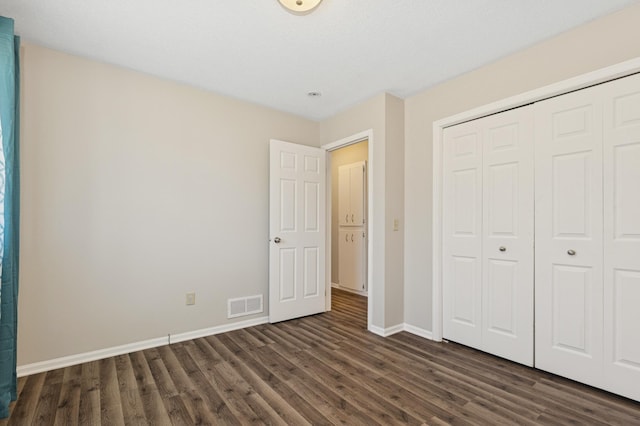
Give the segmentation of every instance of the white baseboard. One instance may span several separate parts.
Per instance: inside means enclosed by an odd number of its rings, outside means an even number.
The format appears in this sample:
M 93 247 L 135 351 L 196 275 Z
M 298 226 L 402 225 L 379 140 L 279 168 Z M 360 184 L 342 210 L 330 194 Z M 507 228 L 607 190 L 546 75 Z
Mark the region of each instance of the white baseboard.
M 269 322 L 267 316 L 244 321 L 188 332 L 142 341 L 124 345 L 87 352 L 19 366 L 17 368 L 17 376 L 21 377 L 61 368 L 134 352 L 147 349 L 185 341 L 262 324 Z
M 168 337 L 162 337 L 109 348 L 62 357 L 20 366 L 17 367 L 17 376 L 20 377 L 66 367 L 83 363 L 147 349 L 168 344 Z
M 265 316 L 257 318 L 233 323 L 194 331 L 176 334 L 169 336 L 170 342 L 172 344 L 204 337 L 236 330 L 253 326 L 264 324 L 269 322 L 269 318 Z
M 383 328 L 372 325 L 370 325 L 367 330 L 373 333 L 382 337 L 386 337 L 385 335 L 385 331 Z
M 387 337 L 402 331 L 404 330 L 404 324 L 399 324 L 394 326 L 386 328 L 382 328 L 377 326 L 372 325 L 369 327 L 369 331 L 373 333 L 383 337 Z
M 227 332 L 258 325 L 268 323 L 268 316 L 243 321 L 182 333 L 167 336 L 99 350 L 57 358 L 45 361 L 23 365 L 17 367 L 17 376 L 21 377 L 70 366 L 156 347 Z M 432 340 L 432 332 L 406 323 L 402 323 L 391 327 L 383 328 L 371 325 L 369 331 L 384 338 L 402 331 L 408 332 L 427 339 Z
M 405 331 L 410 333 L 427 339 L 432 340 L 432 332 L 412 325 L 406 323 L 402 323 L 391 327 L 385 328 L 378 327 L 373 325 L 369 327 L 369 331 L 373 333 L 383 337 L 387 337 L 400 332 Z
M 404 325 L 404 331 L 406 331 L 410 333 L 429 340 L 433 340 L 432 332 L 406 323 Z

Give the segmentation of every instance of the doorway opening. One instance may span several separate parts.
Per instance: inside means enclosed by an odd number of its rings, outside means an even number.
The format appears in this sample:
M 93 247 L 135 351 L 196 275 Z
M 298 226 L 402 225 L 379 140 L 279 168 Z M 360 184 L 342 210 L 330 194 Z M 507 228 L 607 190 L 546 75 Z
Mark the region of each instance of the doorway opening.
M 362 313 L 365 308 L 367 320 L 367 329 L 371 323 L 373 291 L 371 274 L 372 234 L 371 217 L 372 187 L 371 183 L 372 169 L 371 159 L 372 145 L 372 131 L 367 131 L 324 146 L 327 151 L 327 270 L 327 311 L 333 306 Z M 335 296 L 335 305 L 333 299 L 332 292 Z
M 362 296 L 367 296 L 366 246 L 367 236 L 366 217 L 367 219 L 366 174 L 368 154 L 368 139 L 330 152 L 331 176 L 331 287 L 358 294 Z

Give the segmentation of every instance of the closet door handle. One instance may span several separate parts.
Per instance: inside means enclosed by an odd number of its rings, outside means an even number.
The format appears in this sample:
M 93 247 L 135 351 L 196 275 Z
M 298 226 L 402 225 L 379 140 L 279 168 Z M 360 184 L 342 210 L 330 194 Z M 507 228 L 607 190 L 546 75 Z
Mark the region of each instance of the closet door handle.
M 576 253 L 576 251 L 572 249 L 571 249 L 567 251 L 567 254 L 571 256 L 574 256 Z
M 348 214 L 346 214 L 345 217 L 345 222 L 348 222 Z
M 354 240 L 354 236 L 355 235 L 351 234 L 351 242 L 355 241 Z
M 351 216 L 352 224 L 354 221 L 354 214 L 352 214 Z
M 345 242 L 348 242 L 348 234 L 345 234 Z

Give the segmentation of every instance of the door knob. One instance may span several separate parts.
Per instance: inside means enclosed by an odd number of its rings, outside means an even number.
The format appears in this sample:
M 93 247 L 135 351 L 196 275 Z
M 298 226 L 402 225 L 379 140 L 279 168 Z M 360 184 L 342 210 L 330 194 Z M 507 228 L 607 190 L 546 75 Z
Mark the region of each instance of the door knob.
M 576 251 L 572 249 L 571 249 L 567 251 L 567 254 L 571 256 L 574 256 L 576 253 Z
M 280 237 L 275 237 L 274 240 L 275 243 L 277 244 L 281 242 L 281 241 Z
M 499 246 L 499 251 L 504 252 L 506 251 L 506 247 L 502 246 L 500 248 Z

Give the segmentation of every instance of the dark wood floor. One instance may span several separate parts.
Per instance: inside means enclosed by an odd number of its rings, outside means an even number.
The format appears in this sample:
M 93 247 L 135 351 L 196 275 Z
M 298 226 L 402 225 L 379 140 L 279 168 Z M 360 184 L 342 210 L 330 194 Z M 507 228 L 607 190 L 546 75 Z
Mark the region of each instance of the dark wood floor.
M 334 290 L 332 312 L 272 325 L 264 325 L 129 354 L 21 378 L 19 382 L 19 399 L 12 407 L 12 415 L 0 425 L 112 425 L 273 424 L 285 425 L 328 424 L 369 425 L 380 424 L 472 424 L 505 425 L 523 424 L 640 425 L 640 404 L 542 372 L 514 364 L 453 343 L 435 343 L 404 332 L 385 339 L 366 332 L 366 298 Z

